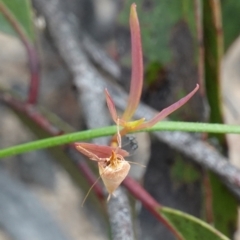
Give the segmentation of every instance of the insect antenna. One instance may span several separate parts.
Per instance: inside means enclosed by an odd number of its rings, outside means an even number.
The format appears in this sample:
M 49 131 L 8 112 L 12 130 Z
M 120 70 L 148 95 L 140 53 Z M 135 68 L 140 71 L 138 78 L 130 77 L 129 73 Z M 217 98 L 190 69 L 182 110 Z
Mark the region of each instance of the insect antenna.
M 82 208 L 84 204 L 91 191 L 96 184 L 105 172 L 106 171 L 108 167 L 106 167 L 106 168 L 97 179 L 92 185 L 88 191 L 82 202 L 81 206 Z M 107 200 L 108 202 L 110 199 L 111 195 L 112 195 L 114 194 L 109 194 Z
M 126 160 L 124 160 L 132 164 L 134 164 L 144 168 L 147 166 L 144 165 L 139 163 Z
M 82 208 L 88 196 L 93 188 L 99 180 L 101 178 L 101 174 L 97 179 L 92 185 L 88 191 L 82 202 L 81 206 Z

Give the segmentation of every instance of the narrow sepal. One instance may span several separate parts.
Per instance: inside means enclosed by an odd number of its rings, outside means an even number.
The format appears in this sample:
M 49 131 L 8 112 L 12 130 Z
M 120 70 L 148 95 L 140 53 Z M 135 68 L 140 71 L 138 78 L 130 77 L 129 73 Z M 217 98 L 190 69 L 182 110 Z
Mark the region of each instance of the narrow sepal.
M 196 92 L 199 88 L 199 85 L 197 84 L 194 90 L 191 92 L 186 96 L 181 99 L 175 103 L 164 109 L 159 113 L 152 119 L 142 124 L 135 128 L 135 130 L 138 130 L 154 126 L 157 123 L 179 108 L 185 104 Z
M 138 16 L 136 10 L 136 5 L 134 2 L 131 6 L 130 15 L 130 20 L 131 40 L 131 44 L 132 52 L 131 50 L 132 62 L 132 72 L 131 81 L 130 92 L 128 101 L 127 106 L 122 118 L 123 119 L 127 121 L 130 120 L 134 113 L 139 103 L 142 90 L 143 82 L 143 60 L 142 51 L 141 36 L 139 23 Z
M 117 123 L 118 118 L 116 110 L 115 105 L 112 98 L 111 97 L 107 89 L 105 89 L 105 95 L 108 108 L 112 118 L 115 123 Z
M 117 147 L 106 146 L 89 143 L 74 143 L 75 146 L 77 150 L 83 154 L 88 157 L 92 160 L 99 161 L 99 158 L 109 158 L 112 154 L 112 152 L 114 152 L 124 157 L 128 156 L 129 154 L 128 152 L 124 150 Z

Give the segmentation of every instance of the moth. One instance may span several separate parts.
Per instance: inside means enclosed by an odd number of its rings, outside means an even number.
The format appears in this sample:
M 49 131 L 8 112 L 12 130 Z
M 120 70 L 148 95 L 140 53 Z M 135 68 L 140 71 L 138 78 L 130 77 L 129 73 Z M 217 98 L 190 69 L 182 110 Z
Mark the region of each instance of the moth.
M 106 146 L 89 143 L 75 143 L 76 149 L 91 160 L 98 162 L 99 173 L 102 180 L 109 194 L 107 200 L 110 200 L 111 196 L 113 193 L 127 176 L 130 170 L 130 166 L 129 162 L 125 160 L 125 157 L 129 156 L 129 152 L 124 150 L 119 147 Z

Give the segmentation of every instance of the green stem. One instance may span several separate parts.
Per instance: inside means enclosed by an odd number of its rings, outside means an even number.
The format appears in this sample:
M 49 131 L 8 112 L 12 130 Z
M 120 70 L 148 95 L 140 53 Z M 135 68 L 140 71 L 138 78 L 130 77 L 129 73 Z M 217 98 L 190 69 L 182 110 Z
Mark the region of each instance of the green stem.
M 224 121 L 223 119 L 221 91 L 221 76 L 220 71 L 221 67 L 221 63 L 223 52 L 223 35 L 221 17 L 221 9 L 219 0 L 203 0 L 203 16 L 204 36 L 205 58 L 205 79 L 206 93 L 208 100 L 210 108 L 210 117 L 209 121 L 212 123 L 223 123 Z M 225 144 L 225 139 L 224 135 L 215 136 L 215 134 L 212 134 L 209 136 L 218 138 L 220 144 Z
M 84 131 L 68 134 L 63 135 L 35 141 L 7 148 L 0 150 L 0 158 L 7 157 L 15 155 L 22 153 L 40 149 L 52 147 L 78 141 L 82 141 L 94 138 L 105 136 L 113 135 L 116 131 L 116 126 L 109 126 L 107 127 L 101 128 Z M 141 131 L 145 131 L 149 132 L 156 131 L 175 131 L 198 132 L 204 132 L 219 133 L 217 134 L 224 133 L 229 133 L 240 134 L 240 126 L 234 125 L 217 124 L 199 123 L 179 122 L 175 122 L 163 121 L 150 128 L 145 129 Z

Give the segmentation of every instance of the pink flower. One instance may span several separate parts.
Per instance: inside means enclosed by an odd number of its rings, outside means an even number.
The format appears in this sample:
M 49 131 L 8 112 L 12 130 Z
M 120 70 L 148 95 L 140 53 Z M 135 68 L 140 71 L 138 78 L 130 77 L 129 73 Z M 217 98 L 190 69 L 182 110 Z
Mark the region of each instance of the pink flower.
M 110 146 L 104 146 L 88 143 L 75 143 L 76 149 L 93 161 L 97 161 L 100 175 L 109 193 L 108 201 L 115 190 L 126 177 L 130 169 L 130 164 L 123 158 L 129 155 L 129 153 L 121 148 L 121 137 L 129 132 L 146 128 L 151 127 L 186 103 L 195 93 L 199 88 L 198 84 L 195 89 L 186 96 L 160 112 L 151 120 L 147 121 L 143 118 L 133 121 L 129 120 L 133 117 L 139 103 L 143 84 L 143 68 L 142 51 L 140 31 L 139 23 L 136 10 L 136 4 L 132 4 L 131 8 L 130 17 L 131 40 L 132 48 L 132 71 L 130 93 L 128 100 L 127 106 L 121 118 L 117 114 L 113 100 L 107 90 L 105 88 L 105 93 L 108 107 L 113 120 L 117 125 L 117 127 L 121 126 L 122 128 L 113 138 Z
M 106 100 L 111 115 L 114 122 L 122 127 L 120 133 L 121 137 L 130 132 L 146 128 L 151 127 L 163 119 L 186 103 L 195 93 L 198 90 L 199 86 L 198 84 L 192 92 L 175 103 L 164 109 L 160 112 L 152 119 L 147 121 L 143 118 L 134 121 L 130 121 L 135 112 L 137 108 L 139 103 L 142 90 L 143 82 L 143 62 L 141 41 L 141 37 L 139 23 L 137 14 L 136 9 L 136 5 L 134 2 L 131 6 L 130 19 L 131 40 L 132 50 L 132 71 L 130 92 L 126 108 L 121 118 L 118 116 L 115 107 L 114 103 L 107 89 L 105 89 Z M 116 139 L 115 135 L 113 139 L 113 144 Z
M 109 200 L 111 196 L 116 189 L 126 177 L 130 169 L 130 164 L 123 158 L 129 155 L 128 152 L 120 148 L 116 147 L 106 146 L 88 143 L 74 143 L 77 150 L 86 156 L 90 159 L 98 162 L 99 171 L 100 177 L 101 177 L 106 188 L 109 194 L 108 199 Z

